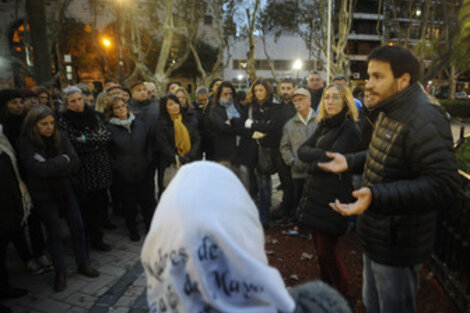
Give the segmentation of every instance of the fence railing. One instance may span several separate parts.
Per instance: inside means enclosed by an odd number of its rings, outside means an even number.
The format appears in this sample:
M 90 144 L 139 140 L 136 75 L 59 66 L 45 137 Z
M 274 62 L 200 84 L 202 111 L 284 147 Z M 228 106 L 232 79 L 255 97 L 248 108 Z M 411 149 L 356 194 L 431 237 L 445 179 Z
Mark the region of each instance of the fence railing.
M 434 274 L 448 294 L 454 301 L 457 307 L 463 312 L 470 313 L 470 175 L 464 172 L 460 171 L 460 176 L 462 180 L 461 188 L 459 189 L 455 204 L 449 211 L 445 212 L 439 222 L 436 238 L 435 252 L 432 256 L 429 264 Z

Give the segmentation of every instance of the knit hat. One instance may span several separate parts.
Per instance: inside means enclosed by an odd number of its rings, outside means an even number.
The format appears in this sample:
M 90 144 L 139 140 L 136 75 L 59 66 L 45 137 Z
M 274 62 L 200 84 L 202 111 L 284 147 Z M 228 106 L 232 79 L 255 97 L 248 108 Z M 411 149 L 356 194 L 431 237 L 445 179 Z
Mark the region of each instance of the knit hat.
M 0 108 L 2 108 L 7 105 L 8 102 L 13 99 L 18 98 L 22 98 L 22 96 L 19 90 L 17 89 L 5 89 L 0 91 Z

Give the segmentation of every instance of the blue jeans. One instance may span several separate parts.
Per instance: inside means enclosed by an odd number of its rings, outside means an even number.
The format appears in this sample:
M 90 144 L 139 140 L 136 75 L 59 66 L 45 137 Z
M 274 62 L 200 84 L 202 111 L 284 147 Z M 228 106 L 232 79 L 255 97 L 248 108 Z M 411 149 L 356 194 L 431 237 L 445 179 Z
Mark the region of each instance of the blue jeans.
M 68 191 L 66 199 L 60 203 L 54 200 L 38 201 L 34 202 L 34 209 L 45 224 L 47 235 L 47 243 L 55 271 L 61 271 L 65 270 L 64 255 L 64 250 L 62 240 L 60 214 L 64 217 L 67 223 L 74 247 L 75 261 L 78 266 L 84 263 L 88 260 L 88 256 L 84 228 L 82 218 L 76 197 L 72 192 Z
M 258 208 L 261 222 L 263 226 L 267 226 L 269 222 L 269 214 L 271 206 L 272 187 L 271 180 L 271 176 L 263 174 L 257 174 L 259 198 L 258 196 Z
M 366 308 L 367 313 L 416 313 L 416 298 L 418 287 L 419 275 L 421 264 L 406 266 L 391 266 L 380 264 L 372 260 L 365 254 L 363 254 L 364 269 L 363 272 L 363 302 Z

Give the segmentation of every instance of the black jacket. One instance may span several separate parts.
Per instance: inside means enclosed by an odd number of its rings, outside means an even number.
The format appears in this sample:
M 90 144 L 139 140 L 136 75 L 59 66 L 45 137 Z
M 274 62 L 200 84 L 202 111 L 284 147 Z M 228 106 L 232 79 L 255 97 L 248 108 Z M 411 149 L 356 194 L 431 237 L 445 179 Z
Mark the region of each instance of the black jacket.
M 307 89 L 309 90 L 311 97 L 311 107 L 316 111 L 320 103 L 324 88 L 314 91 L 315 90 Z
M 135 115 L 137 119 L 139 119 L 143 121 L 147 129 L 151 130 L 152 132 L 155 128 L 159 115 L 159 109 L 160 105 L 158 101 L 153 101 L 147 100 L 143 101 L 139 101 L 133 98 L 129 102 L 130 111 Z
M 328 151 L 341 153 L 343 154 L 357 151 L 361 141 L 361 137 L 359 129 L 356 123 L 345 115 L 345 109 L 341 113 L 331 118 L 326 118 L 321 121 L 313 135 L 299 148 L 298 153 L 299 159 L 308 164 L 308 175 L 306 179 L 300 204 L 299 217 L 300 222 L 330 236 L 338 236 L 346 231 L 347 225 L 347 218 L 341 215 L 330 208 L 328 204 L 336 199 L 347 203 L 353 201 L 351 194 L 353 190 L 352 181 L 352 176 L 349 172 L 340 175 L 322 171 L 317 165 L 318 162 L 325 162 L 330 159 L 324 153 Z
M 0 228 L 2 232 L 13 231 L 19 228 L 23 217 L 23 209 L 22 196 L 18 185 L 18 181 L 10 158 L 5 152 L 0 152 L 0 198 L 2 202 L 0 213 Z
M 396 266 L 405 266 L 422 263 L 432 251 L 438 210 L 444 210 L 452 201 L 454 193 L 458 185 L 458 177 L 451 130 L 443 109 L 433 102 L 418 83 L 417 83 L 381 103 L 377 108 L 381 112 L 376 122 L 368 153 L 360 153 L 347 156 L 348 166 L 353 171 L 360 170 L 364 164 L 363 185 L 371 188 L 373 198 L 370 207 L 358 219 L 358 231 L 360 242 L 367 255 L 373 260 L 379 263 Z
M 359 151 L 367 150 L 375 127 L 375 123 L 377 119 L 380 112 L 376 109 L 372 108 L 367 108 L 364 104 L 361 109 L 358 110 L 359 114 L 359 120 L 358 124 L 361 131 L 362 137 L 362 142 Z
M 95 191 L 107 188 L 111 185 L 112 180 L 111 159 L 109 153 L 110 134 L 105 124 L 94 111 L 86 108 L 84 112 L 77 112 L 67 111 L 63 113 L 58 123 L 60 128 L 67 136 L 74 148 L 80 159 L 80 167 L 76 176 L 74 176 L 74 182 L 81 192 L 88 192 Z M 78 140 L 83 134 L 87 140 L 84 141 Z
M 75 150 L 66 136 L 61 134 L 56 156 L 51 158 L 47 157 L 44 148 L 39 145 L 35 144 L 29 139 L 24 137 L 20 137 L 17 144 L 20 163 L 25 174 L 25 178 L 28 189 L 33 200 L 55 200 L 57 197 L 57 192 L 54 188 L 59 181 L 61 185 L 61 189 L 65 194 L 66 188 L 71 188 L 69 182 L 72 175 L 78 170 L 80 163 Z M 40 155 L 46 161 L 38 161 L 34 155 Z M 71 159 L 69 160 L 62 155 L 65 154 Z
M 128 183 L 141 181 L 148 176 L 150 169 L 150 164 L 149 131 L 141 120 L 135 119 L 131 125 L 131 133 L 125 127 L 109 123 L 106 125 L 111 134 L 111 138 L 110 151 L 112 160 L 113 176 L 113 182 L 124 182 Z
M 157 125 L 155 135 L 157 146 L 160 153 L 160 169 L 164 169 L 171 164 L 176 162 L 175 157 L 177 154 L 177 150 L 175 146 L 175 139 L 173 122 L 167 114 L 160 116 Z M 200 141 L 199 135 L 193 118 L 183 114 L 182 122 L 186 127 L 190 136 L 191 144 L 191 149 L 189 153 L 183 157 L 179 157 L 183 164 L 197 159 L 199 153 Z
M 213 132 L 214 156 L 214 160 L 217 161 L 225 160 L 230 161 L 236 164 L 240 163 L 239 146 L 240 136 L 244 135 L 245 129 L 243 123 L 245 121 L 241 108 L 236 105 L 235 106 L 237 110 L 240 114 L 240 118 L 232 118 L 230 121 L 230 125 L 227 124 L 228 118 L 226 111 L 226 108 L 220 105 L 215 105 L 211 108 L 210 115 L 210 120 Z
M 262 104 L 260 104 L 256 101 L 253 102 L 253 118 L 254 122 L 250 128 L 253 130 L 268 134 L 267 136 L 259 140 L 260 144 L 265 147 L 270 147 L 275 148 L 278 153 L 280 143 L 282 135 L 282 129 L 285 123 L 293 116 L 292 111 L 286 105 L 276 102 L 274 102 L 272 98 L 267 100 Z
M 210 119 L 210 113 L 211 107 L 209 104 L 204 108 L 196 107 L 196 104 L 195 104 L 198 123 L 198 131 L 200 138 L 200 156 L 202 159 L 202 153 L 205 153 L 206 159 L 210 160 L 214 160 L 214 133 Z

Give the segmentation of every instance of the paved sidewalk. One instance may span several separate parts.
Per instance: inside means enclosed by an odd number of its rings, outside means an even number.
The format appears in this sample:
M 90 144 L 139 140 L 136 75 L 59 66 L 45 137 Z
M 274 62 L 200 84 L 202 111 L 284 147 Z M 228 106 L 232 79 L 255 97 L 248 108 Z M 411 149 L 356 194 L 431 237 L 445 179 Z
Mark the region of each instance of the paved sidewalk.
M 56 293 L 52 289 L 54 277 L 53 271 L 39 276 L 31 276 L 25 272 L 24 263 L 19 258 L 11 245 L 8 251 L 7 264 L 10 271 L 12 286 L 29 289 L 30 293 L 25 297 L 3 302 L 1 303 L 11 308 L 14 313 L 59 313 L 63 312 L 74 313 L 101 313 L 108 312 L 123 313 L 127 312 L 138 313 L 148 312 L 145 295 L 145 280 L 139 259 L 143 239 L 136 243 L 129 241 L 123 218 L 113 217 L 113 222 L 119 225 L 118 229 L 106 232 L 105 240 L 114 248 L 111 252 L 90 251 L 92 266 L 100 271 L 100 276 L 96 278 L 88 278 L 77 274 L 73 256 L 73 250 L 67 236 L 65 244 L 67 271 L 67 287 L 64 292 Z M 64 223 L 64 232 L 67 230 Z

